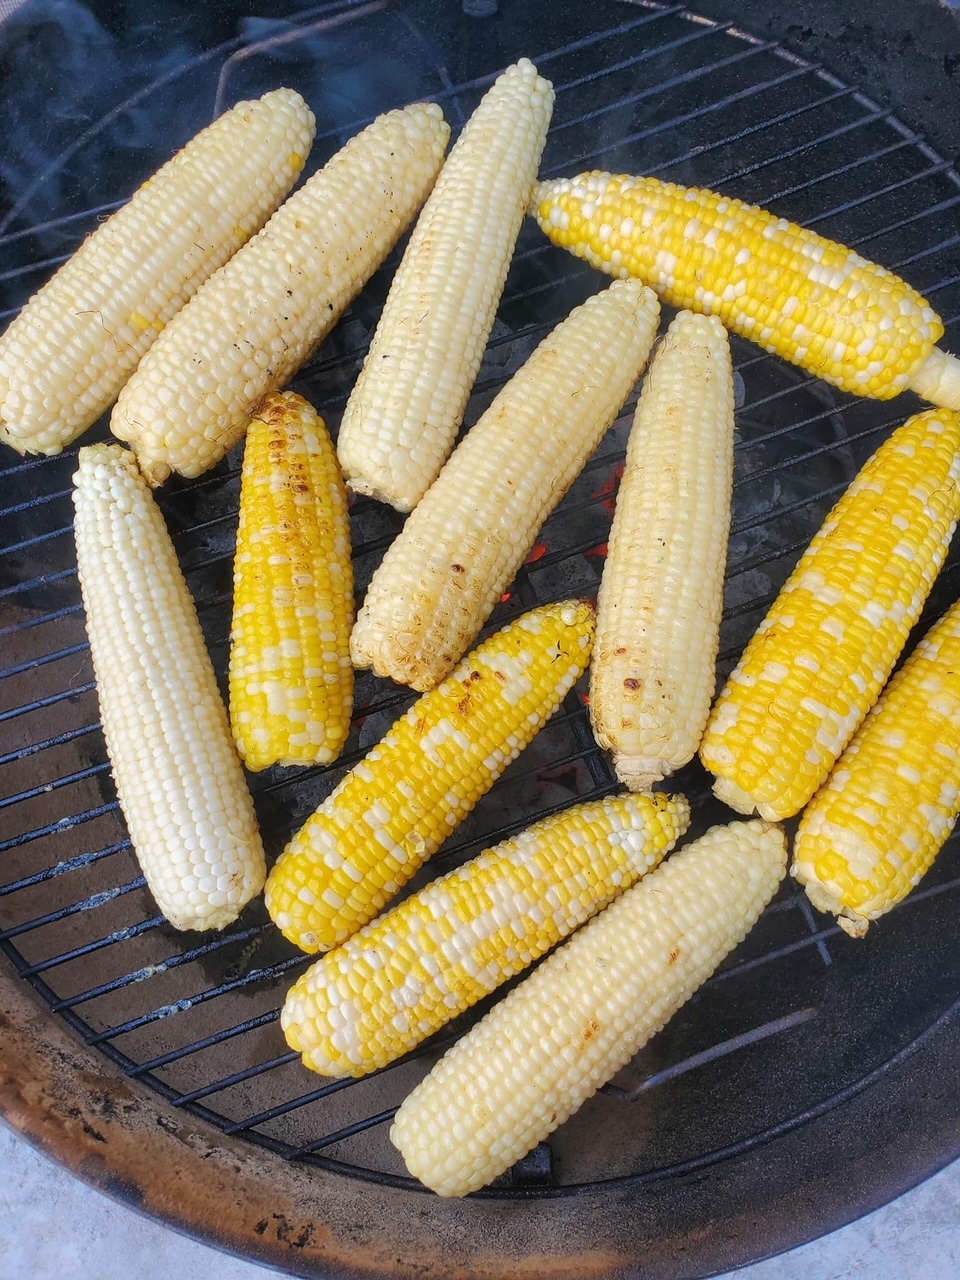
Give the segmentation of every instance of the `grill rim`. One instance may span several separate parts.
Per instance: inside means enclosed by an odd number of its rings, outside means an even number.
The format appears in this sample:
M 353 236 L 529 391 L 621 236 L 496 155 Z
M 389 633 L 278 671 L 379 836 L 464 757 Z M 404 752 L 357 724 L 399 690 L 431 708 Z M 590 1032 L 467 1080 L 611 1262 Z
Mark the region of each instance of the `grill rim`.
M 389 1276 L 444 1280 L 456 1275 L 597 1280 L 681 1280 L 712 1275 L 785 1252 L 860 1218 L 939 1171 L 954 1155 L 940 1139 L 960 1128 L 960 1096 L 947 1085 L 960 1048 L 960 1001 L 947 1010 L 878 1077 L 843 1102 L 843 1127 L 835 1125 L 835 1108 L 772 1138 L 793 1176 L 770 1205 L 769 1142 L 724 1160 L 719 1178 L 704 1170 L 637 1186 L 600 1185 L 577 1198 L 596 1201 L 595 1213 L 569 1213 L 569 1197 L 540 1198 L 534 1215 L 524 1195 L 511 1200 L 477 1197 L 452 1202 L 424 1193 L 411 1205 L 408 1191 L 375 1182 L 358 1183 L 311 1164 L 285 1160 L 168 1105 L 152 1089 L 114 1069 L 107 1059 L 71 1037 L 66 1024 L 53 1018 L 39 996 L 4 967 L 0 971 L 0 1034 L 5 1048 L 0 1068 L 0 1116 L 16 1133 L 86 1183 L 117 1201 L 202 1243 L 292 1274 L 329 1280 L 381 1280 Z M 757 1205 L 763 1204 L 764 1243 L 756 1250 Z M 608 1229 L 597 1247 L 597 1213 Z
M 466 1225 L 448 1204 L 423 1195 L 416 1204 L 443 1208 L 432 1214 L 419 1213 L 419 1225 L 407 1257 L 419 1259 L 415 1266 L 393 1257 L 398 1248 L 398 1227 L 409 1216 L 408 1185 L 395 1193 L 405 1197 L 404 1204 L 393 1219 L 386 1211 L 381 1219 L 369 1201 L 374 1186 L 384 1200 L 395 1190 L 388 1182 L 350 1178 L 305 1161 L 299 1167 L 270 1150 L 270 1140 L 259 1136 L 257 1146 L 170 1106 L 151 1088 L 114 1069 L 100 1053 L 61 1035 L 69 1028 L 60 1020 L 40 1029 L 51 1035 L 30 1035 L 29 1017 L 50 1010 L 35 989 L 26 1002 L 18 1000 L 27 990 L 17 974 L 6 975 L 7 965 L 0 964 L 0 1027 L 2 1027 L 7 1061 L 22 1061 L 30 1089 L 6 1074 L 6 1063 L 0 1064 L 0 1116 L 30 1141 L 94 1187 L 203 1242 L 283 1268 L 288 1274 L 342 1276 L 451 1275 L 452 1259 L 448 1247 L 425 1263 L 437 1270 L 424 1271 L 424 1234 L 428 1216 L 438 1238 L 455 1224 L 464 1243 L 464 1262 L 472 1275 L 503 1275 L 502 1266 L 515 1275 L 535 1274 L 526 1270 L 531 1264 L 529 1245 L 518 1268 L 518 1254 L 506 1250 L 502 1257 L 488 1254 L 491 1218 L 482 1197 L 466 1202 Z M 874 1143 L 860 1157 L 860 1169 L 867 1171 L 865 1188 L 851 1178 L 849 1145 L 837 1157 L 837 1167 L 823 1170 L 820 1181 L 807 1180 L 807 1215 L 819 1217 L 816 1228 L 802 1239 L 795 1234 L 797 1212 L 784 1213 L 777 1232 L 765 1221 L 768 1235 L 761 1254 L 755 1246 L 734 1254 L 722 1252 L 729 1233 L 734 1241 L 756 1229 L 756 1200 L 724 1210 L 717 1206 L 726 1189 L 715 1187 L 708 1212 L 686 1224 L 668 1215 L 668 1234 L 630 1234 L 630 1257 L 625 1263 L 612 1249 L 600 1258 L 593 1246 L 597 1234 L 591 1225 L 589 1239 L 572 1239 L 571 1245 L 578 1252 L 568 1257 L 563 1251 L 569 1243 L 554 1221 L 549 1230 L 551 1246 L 559 1240 L 556 1257 L 550 1255 L 550 1274 L 649 1276 L 649 1250 L 653 1246 L 660 1262 L 656 1276 L 711 1276 L 734 1266 L 776 1254 L 861 1216 L 932 1175 L 957 1152 L 944 1153 L 937 1147 L 930 1153 L 928 1135 L 918 1135 L 911 1128 L 910 1139 L 923 1137 L 915 1152 L 897 1148 L 896 1164 L 890 1162 L 889 1144 Z M 886 1123 L 875 1124 L 881 1134 L 887 1130 L 902 1140 L 901 1124 L 930 1119 L 929 1097 L 925 1107 L 914 1104 L 906 1119 L 902 1098 L 924 1096 L 921 1086 L 941 1072 L 939 1066 L 918 1068 L 916 1058 L 949 1064 L 955 1039 L 960 1035 L 960 1001 L 919 1036 L 899 1057 L 894 1070 L 886 1062 L 880 1073 L 884 1079 L 854 1089 L 873 1095 L 877 1089 L 891 1095 L 897 1117 L 895 1126 L 889 1120 L 889 1102 L 838 1099 L 844 1105 L 844 1123 L 859 1128 L 864 1124 L 845 1108 L 851 1104 Z M 659 1221 L 660 1203 L 648 1205 L 634 1199 L 636 1190 L 645 1194 L 654 1186 L 664 1184 L 670 1197 L 679 1177 L 692 1175 L 668 1173 L 654 1183 L 639 1177 L 598 1184 L 593 1188 L 558 1188 L 586 1195 L 604 1195 L 604 1216 L 619 1244 L 619 1218 L 633 1218 L 638 1208 Z M 345 1220 L 337 1224 L 347 1233 L 317 1245 L 313 1237 L 302 1238 L 314 1220 L 292 1218 L 282 1208 L 290 1204 L 290 1214 L 316 1200 L 321 1176 L 325 1207 L 342 1199 L 358 1200 L 354 1181 L 364 1181 L 361 1223 Z M 216 1166 L 223 1189 L 220 1200 L 241 1205 L 253 1201 L 264 1180 L 271 1210 L 269 1217 L 253 1221 L 249 1213 L 217 1230 L 208 1222 L 211 1196 L 203 1194 L 204 1171 L 215 1157 L 228 1163 Z M 497 1207 L 508 1207 L 511 1220 L 523 1212 L 526 1199 L 543 1196 L 543 1189 L 532 1189 L 528 1197 L 519 1188 L 511 1188 L 512 1202 L 490 1197 L 499 1239 L 507 1239 Z M 104 1169 L 102 1144 L 136 1136 L 139 1151 Z M 744 1158 L 760 1155 L 755 1191 L 769 1190 L 764 1174 L 764 1151 L 788 1135 L 775 1133 Z M 822 1203 L 832 1204 L 838 1189 L 851 1203 L 834 1221 L 825 1221 Z M 195 1171 L 186 1173 L 184 1148 L 210 1143 Z M 822 1116 L 783 1125 L 794 1133 L 809 1134 L 811 1125 L 826 1118 L 837 1108 L 829 1106 Z M 703 11 L 695 0 L 690 7 L 640 2 L 641 7 L 679 13 Z M 22 1003 L 28 1025 L 6 1020 L 8 1003 Z M 185 1185 L 192 1195 L 175 1203 L 164 1184 L 167 1171 L 180 1194 Z M 956 1132 L 956 1115 L 944 1109 L 941 1132 L 949 1135 L 952 1142 Z M 370 1219 L 390 1224 L 384 1240 L 369 1233 Z M 116 1115 L 116 1103 L 108 1100 L 123 1089 L 134 1097 Z M 780 41 L 761 42 L 768 48 L 802 63 Z M 252 1175 L 243 1165 L 268 1160 L 271 1168 L 261 1179 L 262 1169 Z M 901 126 L 906 138 L 922 148 L 923 142 L 907 126 Z M 724 1179 L 736 1188 L 745 1180 L 741 1170 Z M 624 1183 L 627 1193 L 622 1205 L 610 1193 Z M 156 1127 L 146 1138 L 137 1125 L 151 1119 Z M 820 1160 L 824 1149 L 813 1136 L 808 1140 Z M 48 1111 L 34 1113 L 40 1095 L 49 1103 Z M 711 18 L 711 26 L 732 29 L 734 23 Z M 887 1171 L 877 1192 L 877 1163 Z M 741 1156 L 724 1157 L 724 1173 Z M 819 1190 L 821 1182 L 833 1182 L 833 1194 Z M 151 1169 L 151 1176 L 137 1180 L 135 1170 Z M 901 125 L 888 109 L 881 114 L 890 123 Z M 49 1071 L 50 1061 L 57 1062 L 62 1078 Z M 867 101 L 861 89 L 845 86 Z M 946 169 L 951 163 L 931 154 Z M 546 1254 L 535 1254 L 538 1269 Z M 836 79 L 818 66 L 822 78 Z M 539 1199 L 544 1212 L 551 1199 Z M 551 1201 L 562 1206 L 566 1194 Z M 590 1269 L 598 1257 L 602 1270 Z

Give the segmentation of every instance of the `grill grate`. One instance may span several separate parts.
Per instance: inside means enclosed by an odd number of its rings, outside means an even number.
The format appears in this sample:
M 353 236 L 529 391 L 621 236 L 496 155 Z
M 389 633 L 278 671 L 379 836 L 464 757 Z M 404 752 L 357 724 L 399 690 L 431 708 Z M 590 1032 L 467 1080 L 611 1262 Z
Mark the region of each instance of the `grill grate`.
M 362 1179 L 413 1188 L 384 1135 L 399 1100 L 482 1006 L 400 1063 L 360 1082 L 309 1077 L 286 1048 L 276 1020 L 286 986 L 309 963 L 281 940 L 258 903 L 222 936 L 176 935 L 155 912 L 126 837 L 104 751 L 72 552 L 70 488 L 76 446 L 59 458 L 3 462 L 0 550 L 0 949 L 76 1034 L 175 1106 L 283 1155 Z M 670 5 L 602 2 L 583 15 L 575 5 L 538 28 L 518 14 L 503 39 L 527 51 L 557 86 L 557 108 L 543 164 L 546 175 L 600 166 L 647 172 L 724 190 L 810 224 L 906 274 L 945 316 L 948 346 L 957 347 L 960 180 L 953 169 L 885 108 L 777 45 Z M 921 942 L 947 936 L 960 882 L 950 850 L 915 895 L 864 943 L 851 943 L 787 883 L 754 932 L 666 1031 L 583 1111 L 485 1196 L 570 1195 L 603 1181 L 650 1181 L 709 1166 L 833 1108 L 886 1071 L 942 1018 L 960 994 L 960 969 L 937 969 Z M 303 89 L 322 122 L 314 157 L 323 157 L 380 110 L 429 94 L 461 125 L 504 60 L 497 37 L 474 41 L 472 64 L 458 67 L 452 31 L 434 31 L 415 3 L 400 12 L 377 3 L 320 6 L 257 38 L 230 41 L 136 89 L 21 189 L 1 225 L 0 317 L 9 317 L 115 203 L 107 180 L 75 185 L 117 123 L 152 105 L 159 121 L 175 93 L 220 105 L 284 81 Z M 854 401 L 734 339 L 738 387 L 737 481 L 720 666 L 725 674 L 830 505 L 877 443 L 916 406 L 910 398 L 885 404 Z M 431 876 L 546 813 L 616 789 L 613 776 L 590 731 L 581 687 L 433 862 Z M 537 602 L 596 591 L 631 411 L 630 403 L 556 514 L 490 623 L 492 628 Z M 474 420 L 547 330 L 603 281 L 525 227 L 467 421 Z M 160 495 L 220 674 L 225 668 L 239 463 L 235 454 L 206 477 L 170 484 Z M 351 740 L 334 769 L 275 770 L 251 779 L 270 856 L 412 699 L 405 691 L 361 673 Z M 296 383 L 335 428 L 383 302 L 396 254 Z M 351 507 L 360 590 L 402 519 L 366 499 Z M 347 38 L 383 51 L 383 76 L 338 76 Z M 698 832 L 722 816 L 697 765 L 676 780 L 695 804 Z M 945 567 L 923 624 L 958 592 L 956 556 Z M 395 73 L 399 55 L 420 68 L 404 80 Z M 95 198 L 83 209 L 76 189 Z

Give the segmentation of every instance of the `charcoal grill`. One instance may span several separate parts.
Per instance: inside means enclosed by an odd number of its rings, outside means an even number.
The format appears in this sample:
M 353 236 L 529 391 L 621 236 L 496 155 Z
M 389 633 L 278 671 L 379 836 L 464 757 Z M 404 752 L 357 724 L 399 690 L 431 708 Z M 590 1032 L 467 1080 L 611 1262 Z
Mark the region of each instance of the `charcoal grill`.
M 704 1276 L 799 1243 L 878 1206 L 960 1153 L 960 1109 L 952 1074 L 960 1039 L 960 953 L 954 944 L 960 873 L 953 841 L 917 892 L 859 943 L 845 937 L 788 882 L 744 944 L 658 1038 L 581 1112 L 493 1187 L 461 1203 L 440 1202 L 409 1179 L 385 1137 L 396 1105 L 476 1012 L 397 1065 L 359 1083 L 310 1076 L 286 1048 L 277 1020 L 283 993 L 308 962 L 280 938 L 257 903 L 221 936 L 176 934 L 157 914 L 129 846 L 105 755 L 75 573 L 70 493 L 76 446 L 54 459 L 0 459 L 0 1106 L 7 1120 L 83 1178 L 185 1231 L 304 1276 Z M 819 64 L 724 20 L 665 3 L 503 4 L 497 17 L 473 17 L 436 0 L 262 7 L 256 19 L 217 3 L 195 14 L 171 4 L 141 25 L 134 7 L 28 3 L 0 24 L 6 135 L 0 147 L 0 318 L 5 322 L 104 215 L 220 108 L 281 83 L 303 91 L 319 117 L 311 169 L 375 114 L 419 96 L 437 99 L 458 129 L 498 70 L 524 52 L 557 84 L 557 107 L 542 166 L 547 175 L 605 166 L 722 188 L 836 237 L 909 277 L 945 317 L 947 348 L 960 350 L 960 178 L 950 162 L 890 109 Z M 826 511 L 866 457 L 917 402 L 858 402 L 734 339 L 738 387 L 737 479 L 720 666 L 725 674 Z M 613 773 L 591 739 L 582 686 L 429 867 L 433 875 L 542 814 L 615 790 Z M 538 602 L 597 591 L 631 403 L 555 515 L 492 619 L 495 626 Z M 160 493 L 219 673 L 225 670 L 240 451 L 202 479 L 169 483 Z M 525 226 L 469 414 L 471 423 L 550 326 L 604 281 Z M 268 772 L 250 779 L 270 856 L 411 699 L 405 690 L 361 675 L 351 742 L 336 768 Z M 336 425 L 385 296 L 396 254 L 294 384 Z M 397 514 L 362 499 L 351 510 L 360 591 L 401 523 Z M 697 765 L 676 779 L 694 800 L 697 831 L 724 817 Z M 920 626 L 957 597 L 960 559 L 950 556 Z

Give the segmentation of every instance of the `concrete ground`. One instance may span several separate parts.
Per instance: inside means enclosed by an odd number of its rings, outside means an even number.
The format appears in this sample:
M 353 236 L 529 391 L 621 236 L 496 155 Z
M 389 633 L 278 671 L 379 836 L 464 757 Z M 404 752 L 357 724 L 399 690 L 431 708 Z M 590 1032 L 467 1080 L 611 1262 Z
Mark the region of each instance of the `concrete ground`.
M 178 1235 L 86 1187 L 0 1125 L 0 1280 L 171 1280 L 269 1280 L 277 1272 L 240 1261 Z M 960 1165 L 959 1161 L 913 1191 L 866 1218 L 791 1253 L 732 1273 L 725 1280 L 851 1280 L 954 1280 L 960 1273 Z

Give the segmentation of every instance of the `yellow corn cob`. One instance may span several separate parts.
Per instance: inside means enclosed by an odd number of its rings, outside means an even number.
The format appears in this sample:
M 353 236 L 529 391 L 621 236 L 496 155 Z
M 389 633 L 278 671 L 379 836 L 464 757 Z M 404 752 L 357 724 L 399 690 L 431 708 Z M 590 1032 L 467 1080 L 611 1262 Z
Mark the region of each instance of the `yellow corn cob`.
M 719 320 L 682 311 L 670 326 L 645 380 L 628 444 L 599 595 L 597 632 L 591 665 L 590 714 L 599 745 L 612 751 L 618 778 L 634 790 L 643 790 L 691 760 L 699 744 L 714 694 L 733 474 L 734 401 L 730 352 L 726 333 Z
M 241 102 L 197 135 L 136 192 L 130 201 L 94 232 L 23 309 L 0 340 L 0 438 L 20 452 L 58 453 L 105 412 L 154 340 L 200 285 L 261 227 L 295 183 L 313 143 L 315 118 L 298 93 L 280 88 L 255 101 Z
M 267 869 L 251 800 L 231 738 L 227 716 L 191 597 L 162 516 L 136 467 L 133 455 L 114 444 L 81 448 L 74 492 L 77 561 L 105 737 L 121 807 L 148 886 L 165 918 L 177 929 L 214 929 L 228 925 L 261 889 Z
M 419 699 L 340 784 L 288 845 L 267 879 L 266 902 L 270 915 L 287 938 L 306 951 L 330 950 L 370 920 L 440 846 L 549 718 L 587 666 L 595 618 L 591 606 L 574 601 L 542 607 L 527 613 L 485 641 L 436 689 Z
M 689 806 L 684 796 L 618 796 L 585 803 L 547 818 L 437 880 L 361 930 L 310 968 L 289 992 L 280 1019 L 290 1047 L 302 1054 L 305 1065 L 324 1075 L 358 1077 L 389 1064 L 533 962 L 659 863 L 689 825 Z
M 214 465 L 242 436 L 262 396 L 286 383 L 324 338 L 406 228 L 429 191 L 440 167 L 450 131 L 437 104 L 419 104 L 383 115 L 355 137 L 277 211 L 265 228 L 204 286 L 162 334 L 120 396 L 110 423 L 115 435 L 130 442 L 148 482 L 158 485 L 173 471 L 195 477 Z
M 954 606 L 928 633 L 889 684 L 840 759 L 832 774 L 803 814 L 794 844 L 793 875 L 803 884 L 814 907 L 839 915 L 839 924 L 852 936 L 864 936 L 869 921 L 881 916 L 906 897 L 928 869 L 953 828 L 960 805 L 960 604 Z
M 353 663 L 423 691 L 437 685 L 467 649 L 532 546 L 541 525 L 565 493 L 616 416 L 641 371 L 655 336 L 659 309 L 654 293 L 635 282 L 618 282 L 577 308 L 544 340 L 466 436 L 388 550 L 373 577 L 351 637 Z
M 483 99 L 455 145 L 420 216 L 392 286 L 364 366 L 346 408 L 338 438 L 338 452 L 351 490 L 380 498 L 405 512 L 412 509 L 437 475 L 454 443 L 493 323 L 512 254 L 536 177 L 553 107 L 553 88 L 526 58 L 500 75 Z
M 353 579 L 347 495 L 332 443 L 322 419 L 308 402 L 294 393 L 271 393 L 260 405 L 247 434 L 242 473 L 229 674 L 231 724 L 239 753 L 251 771 L 277 764 L 331 763 L 340 753 L 349 733 L 353 694 L 353 670 L 349 654 L 349 636 L 353 613 Z
M 960 410 L 960 361 L 935 347 L 944 325 L 923 297 L 901 279 L 843 246 L 756 207 L 713 192 L 647 178 L 596 172 L 538 184 L 530 208 L 545 233 L 556 243 L 611 275 L 639 277 L 671 304 L 718 316 L 728 328 L 846 391 L 882 400 L 910 388 L 933 404 Z
M 735 809 L 773 820 L 797 814 L 818 788 L 885 685 L 945 557 L 960 510 L 960 417 L 947 410 L 932 410 L 914 416 L 881 445 L 828 516 L 746 648 L 712 710 L 700 749 L 702 763 L 717 776 L 715 795 Z
M 411 1173 L 441 1196 L 462 1196 L 489 1183 L 545 1138 L 630 1060 L 690 997 L 751 928 L 783 878 L 787 856 L 782 831 L 752 821 L 715 828 L 664 863 L 563 945 L 451 1048 L 401 1105 L 389 1134 Z

